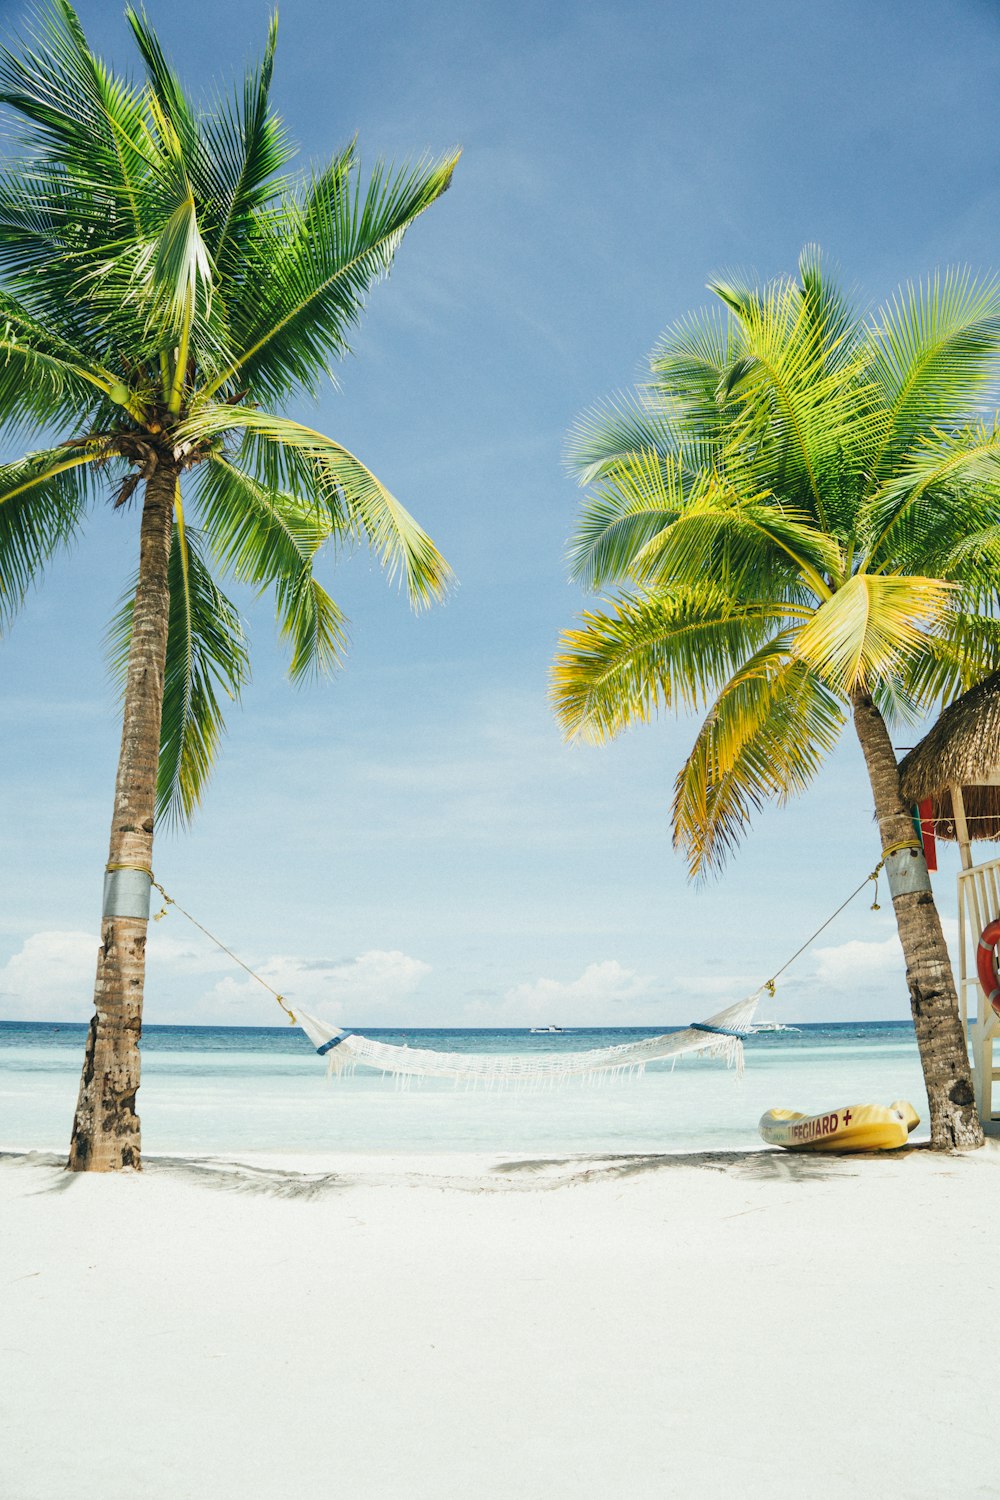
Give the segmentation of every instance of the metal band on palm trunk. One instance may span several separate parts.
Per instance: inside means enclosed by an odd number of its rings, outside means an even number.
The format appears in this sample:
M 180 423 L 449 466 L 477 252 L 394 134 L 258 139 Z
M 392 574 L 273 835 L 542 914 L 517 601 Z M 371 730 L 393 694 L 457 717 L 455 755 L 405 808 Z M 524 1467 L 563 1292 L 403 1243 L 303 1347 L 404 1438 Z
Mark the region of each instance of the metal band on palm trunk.
M 931 892 L 932 888 L 922 847 L 914 843 L 901 845 L 889 851 L 884 858 L 884 867 L 891 895 L 894 899 L 905 894 Z
M 104 919 L 118 917 L 133 918 L 149 921 L 153 873 L 148 869 L 135 866 L 109 866 L 105 874 L 102 914 Z

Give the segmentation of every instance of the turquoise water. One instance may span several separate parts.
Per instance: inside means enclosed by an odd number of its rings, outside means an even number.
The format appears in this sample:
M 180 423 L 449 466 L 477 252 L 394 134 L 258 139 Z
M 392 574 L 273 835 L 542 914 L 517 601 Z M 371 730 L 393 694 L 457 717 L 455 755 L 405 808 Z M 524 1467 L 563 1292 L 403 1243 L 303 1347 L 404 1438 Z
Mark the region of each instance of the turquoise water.
M 532 1153 L 671 1151 L 749 1148 L 760 1144 L 755 1127 L 762 1112 L 776 1106 L 817 1113 L 849 1103 L 909 1098 L 925 1120 L 926 1102 L 912 1026 L 894 1022 L 804 1026 L 799 1032 L 761 1034 L 748 1042 L 743 1080 L 718 1061 L 696 1056 L 648 1066 L 643 1076 L 629 1080 L 573 1082 L 537 1093 L 481 1093 L 435 1079 L 401 1090 L 392 1080 L 364 1071 L 332 1080 L 298 1028 L 149 1027 L 144 1034 L 142 1087 L 138 1098 L 147 1153 L 332 1152 L 427 1153 L 522 1151 Z M 66 1151 L 86 1034 L 83 1025 L 0 1022 L 0 1148 Z M 452 1051 L 584 1050 L 657 1034 L 657 1028 L 613 1028 L 535 1037 L 522 1030 L 365 1030 L 371 1037 Z

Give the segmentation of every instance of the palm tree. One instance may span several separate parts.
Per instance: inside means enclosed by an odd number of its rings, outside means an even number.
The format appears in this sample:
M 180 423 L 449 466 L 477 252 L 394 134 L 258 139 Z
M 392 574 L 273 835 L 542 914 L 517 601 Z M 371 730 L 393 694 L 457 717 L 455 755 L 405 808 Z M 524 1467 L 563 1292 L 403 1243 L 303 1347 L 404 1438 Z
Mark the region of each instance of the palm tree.
M 815 250 L 804 251 L 796 278 L 761 286 L 735 278 L 711 283 L 720 305 L 671 329 L 652 356 L 650 384 L 584 417 L 572 440 L 572 459 L 589 491 L 571 548 L 574 574 L 589 586 L 615 589 L 605 607 L 584 614 L 578 628 L 565 633 L 554 669 L 553 701 L 566 732 L 600 742 L 668 707 L 709 710 L 674 787 L 673 836 L 696 876 L 722 864 L 765 801 L 789 799 L 808 785 L 851 716 L 865 758 L 895 910 L 937 1147 L 972 1148 L 982 1143 L 951 968 L 925 865 L 901 791 L 888 726 L 917 718 L 1000 665 L 1000 431 L 992 414 L 1000 339 L 1000 285 L 955 271 L 903 289 L 876 316 L 861 315 L 839 291 Z
M 294 148 L 269 103 L 276 33 L 272 22 L 262 63 L 210 113 L 194 109 L 143 15 L 125 11 L 145 69 L 141 84 L 115 73 L 92 52 L 68 0 L 53 0 L 21 55 L 0 51 L 0 99 L 19 116 L 25 153 L 0 178 L 0 423 L 43 427 L 49 445 L 0 468 L 0 610 L 9 619 L 52 555 L 83 531 L 91 507 L 109 497 L 124 519 L 139 517 L 138 578 L 113 625 L 124 706 L 95 996 L 71 1144 L 70 1167 L 103 1170 L 141 1165 L 136 1096 L 154 819 L 187 819 L 199 801 L 220 740 L 223 699 L 237 699 L 247 671 L 247 649 L 237 612 L 216 581 L 220 575 L 272 594 L 295 680 L 336 667 L 344 648 L 344 618 L 314 572 L 323 545 L 367 541 L 390 576 L 400 575 L 415 606 L 442 595 L 450 571 L 428 536 L 362 463 L 340 444 L 281 411 L 296 392 L 317 393 L 411 222 L 448 187 L 455 159 L 395 170 L 379 165 L 363 185 L 353 144 L 305 179 L 288 175 Z

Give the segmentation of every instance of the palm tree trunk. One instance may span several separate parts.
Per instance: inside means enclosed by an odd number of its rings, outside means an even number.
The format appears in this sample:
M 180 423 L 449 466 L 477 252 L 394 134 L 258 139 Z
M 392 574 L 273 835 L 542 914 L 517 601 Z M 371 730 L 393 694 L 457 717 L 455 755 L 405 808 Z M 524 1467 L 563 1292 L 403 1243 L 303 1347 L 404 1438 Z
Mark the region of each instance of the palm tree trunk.
M 983 1132 L 976 1110 L 967 1048 L 951 965 L 921 848 L 903 848 L 886 859 L 898 932 L 905 960 L 912 1012 L 930 1108 L 932 1148 L 971 1150 L 983 1145 Z M 867 765 L 884 854 L 915 839 L 913 821 L 900 791 L 896 758 L 883 717 L 869 695 L 860 691 L 853 696 L 855 726 Z
M 107 1171 L 141 1167 L 140 1123 L 135 1104 L 140 1077 L 140 1040 L 149 902 L 154 820 L 170 598 L 168 571 L 177 470 L 166 462 L 154 470 L 146 484 L 140 535 L 140 560 L 124 699 L 123 732 L 116 784 L 101 937 L 95 986 L 95 1012 L 90 1024 L 68 1162 L 71 1170 Z

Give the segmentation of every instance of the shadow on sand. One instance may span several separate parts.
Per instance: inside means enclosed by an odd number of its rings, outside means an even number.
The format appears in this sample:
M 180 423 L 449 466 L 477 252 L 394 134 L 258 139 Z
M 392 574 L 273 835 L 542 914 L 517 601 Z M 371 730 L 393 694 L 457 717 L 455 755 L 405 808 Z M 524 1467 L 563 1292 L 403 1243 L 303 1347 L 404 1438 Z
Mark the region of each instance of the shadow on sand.
M 811 1183 L 860 1175 L 867 1161 L 888 1159 L 888 1152 L 856 1153 L 849 1157 L 763 1150 L 573 1156 L 476 1161 L 456 1157 L 453 1168 L 432 1171 L 407 1169 L 405 1158 L 390 1158 L 382 1171 L 369 1158 L 362 1167 L 347 1162 L 337 1171 L 304 1172 L 279 1166 L 262 1166 L 227 1159 L 147 1156 L 143 1164 L 146 1175 L 170 1175 L 194 1185 L 225 1191 L 300 1200 L 317 1199 L 352 1187 L 406 1185 L 456 1189 L 469 1192 L 540 1191 L 632 1178 L 658 1172 L 692 1170 L 711 1171 L 743 1180 Z M 37 1193 L 65 1192 L 81 1179 L 65 1170 L 66 1157 L 51 1152 L 0 1152 L 0 1166 L 43 1169 L 32 1188 Z M 926 1149 L 919 1145 L 890 1153 L 894 1161 Z

